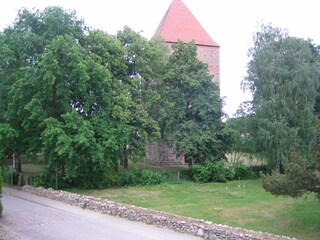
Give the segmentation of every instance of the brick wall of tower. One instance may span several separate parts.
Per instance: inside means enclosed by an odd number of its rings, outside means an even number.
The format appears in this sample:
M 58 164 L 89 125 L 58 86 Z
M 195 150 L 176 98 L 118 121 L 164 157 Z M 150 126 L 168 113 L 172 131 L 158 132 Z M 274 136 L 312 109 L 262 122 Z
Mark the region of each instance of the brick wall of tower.
M 220 83 L 220 51 L 219 47 L 203 46 L 199 46 L 198 44 L 197 49 L 197 51 L 198 59 L 203 62 L 208 64 L 208 69 L 210 73 L 210 74 L 214 75 L 214 82 L 219 85 Z
M 183 154 L 178 154 L 177 151 L 175 147 L 171 147 L 165 143 L 166 142 L 161 141 L 154 143 L 150 141 L 148 141 L 146 147 L 146 163 L 151 165 L 160 166 L 175 166 L 188 165 L 185 161 L 184 156 Z

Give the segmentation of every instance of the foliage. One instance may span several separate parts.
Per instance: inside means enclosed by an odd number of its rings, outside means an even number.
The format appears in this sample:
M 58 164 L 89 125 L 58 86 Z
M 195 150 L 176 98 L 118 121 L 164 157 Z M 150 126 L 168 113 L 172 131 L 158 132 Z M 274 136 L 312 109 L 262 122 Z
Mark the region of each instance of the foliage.
M 299 154 L 293 153 L 290 159 L 284 161 L 283 166 L 285 174 L 281 174 L 273 171 L 272 175 L 264 174 L 261 175 L 262 179 L 263 187 L 268 191 L 277 196 L 281 195 L 285 195 L 297 198 L 302 196 L 305 192 L 313 192 L 317 194 L 318 198 L 320 198 L 320 178 L 317 174 L 316 170 L 311 162 L 307 160 L 302 158 Z
M 18 133 L 13 140 L 14 149 L 5 147 L 5 151 L 10 153 L 11 156 L 14 153 L 17 157 L 21 154 L 34 154 L 38 153 L 41 146 L 40 138 L 40 134 L 43 129 L 39 123 L 45 117 L 45 113 L 40 115 L 42 108 L 38 105 L 39 97 L 43 97 L 36 94 L 37 89 L 41 88 L 42 83 L 35 82 L 38 77 L 39 64 L 44 53 L 52 41 L 55 41 L 57 37 L 68 35 L 67 39 L 73 38 L 76 41 L 81 41 L 86 28 L 82 21 L 77 19 L 74 12 L 67 12 L 58 7 L 48 7 L 43 12 L 37 11 L 31 12 L 25 9 L 20 10 L 14 24 L 7 28 L 0 34 L 1 48 L 0 52 L 1 56 L 0 87 L 0 98 L 1 120 L 1 124 L 6 124 L 13 130 Z M 58 97 L 62 96 L 64 92 L 60 91 Z M 49 95 L 52 91 L 45 89 Z M 71 42 L 69 40 L 66 45 Z M 59 107 L 66 106 L 65 104 Z
M 318 120 L 314 113 L 314 108 L 318 95 L 320 72 L 319 50 L 316 47 L 310 40 L 305 40 L 289 36 L 287 31 L 278 28 L 274 28 L 270 25 L 262 25 L 261 30 L 254 35 L 254 46 L 248 51 L 251 59 L 248 65 L 248 74 L 243 83 L 243 87 L 248 90 L 253 94 L 253 100 L 251 104 L 251 110 L 252 122 L 249 134 L 253 134 L 254 142 L 254 151 L 258 153 L 268 160 L 270 165 L 280 171 L 282 158 L 289 156 L 292 151 L 296 151 L 309 159 L 312 154 L 312 146 L 315 139 L 316 131 L 316 127 Z
M 193 170 L 193 178 L 196 182 L 200 183 L 211 182 L 209 181 L 220 182 L 226 182 L 229 180 L 233 180 L 235 176 L 235 174 L 233 166 L 225 161 L 219 161 L 215 162 L 207 161 L 203 164 L 194 164 L 192 168 Z
M 12 173 L 12 171 L 9 167 L 3 166 L 2 167 L 2 173 L 1 177 L 3 182 L 7 184 L 11 184 L 11 182 L 12 180 L 14 185 L 18 183 L 19 175 L 19 174 L 15 169 Z
M 238 162 L 236 163 L 233 164 L 233 165 L 235 176 L 234 174 L 234 179 L 240 180 L 253 179 L 257 178 L 259 175 L 259 173 L 256 173 L 253 169 L 254 166 L 249 166 L 242 164 L 244 163 Z
M 251 166 L 252 171 L 258 176 L 260 176 L 261 173 L 267 174 L 271 174 L 272 170 L 269 165 L 257 165 L 255 166 Z
M 21 10 L 13 24 L 0 33 L 0 109 L 3 114 L 0 115 L 0 153 L 16 157 L 20 166 L 19 155 L 27 155 L 29 159 L 37 159 L 39 155 L 44 158 L 48 164 L 45 172 L 37 181 L 49 187 L 79 186 L 85 188 L 101 188 L 119 182 L 118 173 L 119 163 L 123 164 L 124 168 L 128 168 L 128 161 L 141 161 L 145 153 L 145 144 L 148 139 L 158 140 L 160 138 L 176 146 L 181 153 L 185 153 L 190 163 L 223 158 L 224 154 L 227 150 L 226 137 L 223 132 L 224 126 L 221 120 L 221 101 L 218 88 L 213 82 L 206 65 L 197 59 L 195 45 L 179 43 L 173 46 L 174 53 L 168 58 L 168 49 L 162 39 L 154 38 L 149 41 L 127 27 L 113 36 L 98 30 L 91 30 L 71 11 L 66 11 L 59 7 L 49 7 L 42 11 Z M 146 171 L 142 174 L 139 184 L 151 184 L 162 181 L 163 175 Z
M 239 162 L 242 158 L 246 157 L 251 157 L 258 154 L 256 154 L 254 132 L 255 130 L 254 125 L 255 123 L 252 116 L 248 115 L 243 115 L 240 113 L 234 118 L 227 119 L 226 123 L 226 127 L 224 130 L 229 137 L 229 150 L 231 157 L 230 161 L 233 163 Z
M 222 102 L 219 96 L 219 89 L 213 82 L 206 65 L 197 59 L 196 47 L 194 43 L 186 44 L 181 42 L 172 45 L 173 52 L 170 56 L 167 64 L 165 68 L 166 72 L 159 87 L 161 98 L 154 107 L 153 114 L 154 118 L 158 120 L 160 128 L 162 140 L 177 147 L 178 151 L 185 154 L 186 158 L 190 164 L 216 158 L 223 158 L 227 148 L 223 133 L 223 128 L 221 106 Z
M 141 181 L 141 185 L 145 186 L 146 185 L 155 185 L 164 183 L 168 178 L 169 177 L 169 173 L 167 172 L 151 171 L 153 170 L 144 169 L 142 172 Z
M 123 164 L 126 169 L 128 168 L 128 161 L 140 161 L 143 159 L 145 152 L 145 144 L 147 138 L 158 139 L 159 135 L 159 127 L 157 121 L 150 114 L 150 109 L 159 98 L 159 94 L 154 87 L 154 82 L 162 73 L 167 51 L 164 50 L 164 42 L 159 42 L 156 38 L 149 41 L 126 26 L 123 30 L 117 33 L 117 39 L 119 40 L 125 51 L 125 58 L 126 72 L 122 74 L 120 79 L 123 86 L 128 89 L 128 93 L 124 98 L 130 98 L 131 102 L 128 109 L 129 113 L 127 120 L 129 125 L 133 127 L 127 143 L 123 150 Z M 114 96 L 116 101 L 118 96 Z
M 48 166 L 43 179 L 47 186 L 61 187 L 72 185 L 84 187 L 103 187 L 117 181 L 118 162 L 122 159 L 122 151 L 130 145 L 129 155 L 141 159 L 147 134 L 157 135 L 158 129 L 157 122 L 150 117 L 147 111 L 153 95 L 148 86 L 157 73 L 164 54 L 155 42 L 148 41 L 128 28 L 116 36 L 112 36 L 97 30 L 89 31 L 83 21 L 78 19 L 74 12 L 68 12 L 58 7 L 48 7 L 43 12 L 22 10 L 13 25 L 0 34 L 0 80 L 0 108 L 4 114 L 0 115 L 0 154 L 26 154 L 34 159 L 40 154 L 47 160 Z
M 135 186 L 139 185 L 144 186 L 161 184 L 167 181 L 168 177 L 169 177 L 169 173 L 164 171 L 155 171 L 147 169 L 141 169 L 137 167 L 133 167 L 126 171 L 122 172 L 121 176 L 120 177 L 120 185 L 123 186 Z
M 181 170 L 180 171 L 180 179 L 186 180 L 190 181 L 193 180 L 193 168 L 186 168 Z
M 294 197 L 302 196 L 304 192 L 309 191 L 319 194 L 317 186 L 319 180 L 316 176 L 319 144 L 317 138 L 319 138 L 319 107 L 319 99 L 320 59 L 319 48 L 314 45 L 311 40 L 305 40 L 289 36 L 286 30 L 274 28 L 270 25 L 262 25 L 261 30 L 254 35 L 254 47 L 249 50 L 251 59 L 248 65 L 248 75 L 243 83 L 244 88 L 251 91 L 254 97 L 250 107 L 251 112 L 245 115 L 251 122 L 248 128 L 241 132 L 254 140 L 251 145 L 255 153 L 268 160 L 269 166 L 276 170 L 271 175 L 262 173 L 264 189 L 276 195 L 288 195 Z

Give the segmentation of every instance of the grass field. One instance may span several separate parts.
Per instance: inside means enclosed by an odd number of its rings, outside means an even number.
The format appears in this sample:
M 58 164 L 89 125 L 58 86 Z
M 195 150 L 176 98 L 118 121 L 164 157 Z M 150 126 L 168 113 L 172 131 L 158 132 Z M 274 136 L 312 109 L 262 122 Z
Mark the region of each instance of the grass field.
M 198 184 L 191 182 L 184 181 L 174 182 L 156 186 L 117 188 L 113 188 L 102 190 L 87 190 L 69 189 L 69 191 L 75 192 L 129 204 L 177 214 L 183 216 L 206 220 L 227 225 L 294 237 L 307 240 L 316 239 L 320 239 L 320 202 L 312 195 L 307 195 L 300 199 L 296 199 L 280 197 L 275 197 L 264 191 L 259 180 L 250 180 L 246 181 L 236 181 L 225 183 L 216 183 Z

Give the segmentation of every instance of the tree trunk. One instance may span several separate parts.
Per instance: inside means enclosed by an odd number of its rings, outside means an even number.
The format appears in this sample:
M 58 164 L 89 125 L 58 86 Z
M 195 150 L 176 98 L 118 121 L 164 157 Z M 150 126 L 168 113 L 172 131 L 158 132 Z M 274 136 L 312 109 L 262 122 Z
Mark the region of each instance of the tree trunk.
M 194 159 L 192 158 L 187 158 L 188 164 L 188 168 L 192 168 L 193 162 L 194 164 Z
M 20 156 L 21 155 L 17 152 L 16 151 L 13 155 L 14 168 L 15 168 L 18 173 L 21 173 L 22 171 L 22 166 Z
M 128 168 L 128 145 L 125 145 L 123 152 L 124 153 L 123 156 L 123 166 L 126 171 Z

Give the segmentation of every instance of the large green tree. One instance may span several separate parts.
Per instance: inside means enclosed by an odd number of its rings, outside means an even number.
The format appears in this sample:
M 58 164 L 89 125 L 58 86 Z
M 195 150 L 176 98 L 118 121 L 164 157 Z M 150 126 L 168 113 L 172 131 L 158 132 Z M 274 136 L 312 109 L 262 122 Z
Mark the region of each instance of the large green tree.
M 1 145 L 2 153 L 27 154 L 31 157 L 41 153 L 48 162 L 48 166 L 45 178 L 47 185 L 60 187 L 64 184 L 80 185 L 86 187 L 102 187 L 113 181 L 120 151 L 127 141 L 131 128 L 128 124 L 130 99 L 128 101 L 129 90 L 121 85 L 121 80 L 117 77 L 126 72 L 126 66 L 124 58 L 126 53 L 121 44 L 116 38 L 97 31 L 88 31 L 82 20 L 77 19 L 74 12 L 68 12 L 58 7 L 50 7 L 41 12 L 30 12 L 24 9 L 20 12 L 15 23 L 1 34 L 2 46 L 0 52 L 2 54 L 0 75 L 1 79 L 1 108 L 5 114 L 1 115 L 0 140 L 8 144 Z
M 80 41 L 85 31 L 85 26 L 82 21 L 77 19 L 74 12 L 66 12 L 62 9 L 57 7 L 49 7 L 42 12 L 38 11 L 31 12 L 25 9 L 19 11 L 16 21 L 9 27 L 0 33 L 0 40 L 1 44 L 0 49 L 1 58 L 0 63 L 0 89 L 0 108 L 2 113 L 0 119 L 2 125 L 1 129 L 9 128 L 3 132 L 9 132 L 16 131 L 14 142 L 9 148 L 2 146 L 7 153 L 16 157 L 17 161 L 17 169 L 21 172 L 21 165 L 19 155 L 22 153 L 33 153 L 34 149 L 38 148 L 40 143 L 39 139 L 41 128 L 37 123 L 30 125 L 29 117 L 30 113 L 26 106 L 34 96 L 35 91 L 32 86 L 32 82 L 36 77 L 41 56 L 47 46 L 55 37 L 68 35 Z
M 128 123 L 132 129 L 127 143 L 123 149 L 123 164 L 125 168 L 128 168 L 128 160 L 130 159 L 134 161 L 138 159 L 143 159 L 145 154 L 145 149 L 146 139 L 149 137 L 154 138 L 158 138 L 159 134 L 159 129 L 157 121 L 150 115 L 150 108 L 156 103 L 159 98 L 159 94 L 154 85 L 156 80 L 159 79 L 163 72 L 167 51 L 163 41 L 157 38 L 149 40 L 146 39 L 126 26 L 123 30 L 117 33 L 117 37 L 126 51 L 125 57 L 126 71 L 123 75 L 117 76 L 121 81 L 121 85 L 127 89 L 129 93 L 128 97 L 131 99 L 131 103 L 128 108 L 130 112 Z
M 318 95 L 319 80 L 320 74 L 317 48 L 310 41 L 288 36 L 287 32 L 281 29 L 275 28 L 269 25 L 263 25 L 261 29 L 254 37 L 254 47 L 249 50 L 251 60 L 248 65 L 248 74 L 244 82 L 245 88 L 249 89 L 253 95 L 252 108 L 254 117 L 258 122 L 256 128 L 255 138 L 260 149 L 256 149 L 272 164 L 279 170 L 282 157 L 288 157 L 290 153 L 294 150 L 307 157 L 311 151 L 312 143 L 314 142 L 316 132 L 317 118 L 314 114 L 315 101 Z
M 254 139 L 255 152 L 266 159 L 276 172 L 271 176 L 263 178 L 265 188 L 273 193 L 295 196 L 300 196 L 304 190 L 316 189 L 316 185 L 310 186 L 309 184 L 318 182 L 314 163 L 318 161 L 315 151 L 317 142 L 319 119 L 315 113 L 317 100 L 319 96 L 320 71 L 319 50 L 311 41 L 289 36 L 286 30 L 275 28 L 270 25 L 262 25 L 260 31 L 254 35 L 254 46 L 249 52 L 251 60 L 248 65 L 248 74 L 243 83 L 245 88 L 251 91 L 253 95 L 251 116 L 253 123 L 251 128 Z M 291 157 L 294 151 L 299 158 Z M 307 182 L 304 174 L 310 178 Z M 279 171 L 286 175 L 279 175 Z M 284 163 L 282 159 L 287 159 Z
M 173 52 L 170 56 L 165 69 L 166 72 L 160 85 L 159 85 L 161 97 L 154 112 L 158 119 L 161 131 L 161 139 L 177 147 L 178 151 L 185 154 L 186 158 L 190 164 L 203 161 L 223 158 L 227 147 L 224 140 L 221 106 L 222 108 L 222 102 L 219 96 L 219 91 L 218 86 L 213 83 L 212 76 L 208 72 L 207 65 L 198 60 L 196 47 L 195 43 L 185 44 L 182 41 L 172 45 Z

